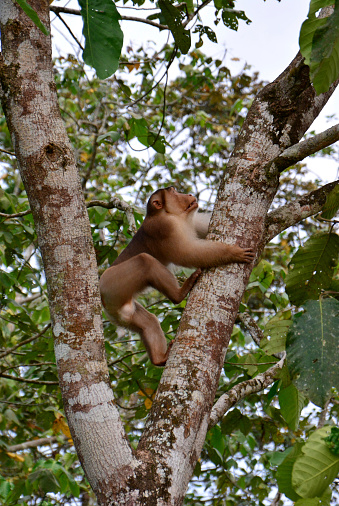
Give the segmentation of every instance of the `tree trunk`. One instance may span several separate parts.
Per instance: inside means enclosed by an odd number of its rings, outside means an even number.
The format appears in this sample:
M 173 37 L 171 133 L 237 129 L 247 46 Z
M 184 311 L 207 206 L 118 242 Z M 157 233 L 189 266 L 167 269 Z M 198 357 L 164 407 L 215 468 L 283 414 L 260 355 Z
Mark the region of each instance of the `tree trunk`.
M 105 358 L 96 264 L 88 218 L 74 157 L 59 111 L 52 69 L 50 37 L 44 35 L 12 0 L 2 0 L 0 7 L 2 53 L 0 62 L 1 98 L 25 186 L 33 213 L 46 275 L 58 370 L 65 411 L 80 461 L 101 505 L 181 505 L 203 445 L 224 359 L 237 312 L 252 266 L 235 264 L 206 272 L 191 295 L 136 454 L 132 452 L 113 401 Z M 327 101 L 332 92 L 317 97 L 309 81 L 308 70 L 299 54 L 285 72 L 259 94 L 253 104 L 239 136 L 228 167 L 228 172 L 220 187 L 211 227 L 210 238 L 262 250 L 267 214 L 279 184 L 279 170 L 272 161 L 288 147 L 298 142 Z M 49 25 L 48 0 L 30 0 L 45 26 Z
M 36 27 L 16 3 L 9 0 L 1 0 L 0 7 L 2 50 L 0 65 L 1 98 L 22 178 L 27 192 L 35 223 L 46 276 L 60 387 L 62 392 L 65 411 L 78 454 L 88 479 L 98 496 L 117 489 L 120 479 L 128 474 L 124 469 L 132 463 L 132 453 L 125 436 L 118 412 L 113 403 L 104 348 L 97 268 L 90 227 L 74 155 L 60 115 L 52 66 L 51 40 Z M 45 25 L 49 27 L 49 1 L 34 0 L 30 2 Z

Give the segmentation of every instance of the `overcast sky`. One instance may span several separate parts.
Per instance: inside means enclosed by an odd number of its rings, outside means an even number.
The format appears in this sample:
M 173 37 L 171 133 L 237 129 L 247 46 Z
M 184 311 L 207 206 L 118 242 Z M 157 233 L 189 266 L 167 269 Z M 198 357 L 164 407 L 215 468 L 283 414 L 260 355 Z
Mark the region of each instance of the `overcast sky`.
M 202 10 L 203 23 L 210 26 L 217 34 L 218 44 L 210 43 L 204 36 L 204 44 L 201 50 L 215 57 L 223 57 L 226 50 L 226 65 L 235 73 L 247 63 L 252 66 L 253 71 L 259 71 L 261 79 L 271 81 L 281 73 L 291 61 L 298 51 L 298 41 L 300 26 L 307 16 L 310 0 L 265 0 L 237 0 L 236 8 L 244 11 L 252 23 L 248 26 L 244 21 L 240 21 L 238 32 L 228 29 L 220 22 L 218 26 L 214 27 L 214 8 L 212 4 Z M 167 41 L 167 34 L 147 25 L 135 22 L 123 21 L 121 25 L 124 33 L 124 46 L 133 43 L 138 47 L 150 39 L 159 43 Z M 318 119 L 314 123 L 311 129 L 319 132 L 336 123 L 334 118 L 329 124 L 325 117 L 339 113 L 339 89 L 337 89 Z M 319 159 L 311 159 L 309 165 L 322 179 L 326 170 L 325 179 L 329 181 L 337 178 L 338 162 L 325 162 Z M 66 54 L 72 52 L 71 47 L 56 29 L 52 30 L 55 52 Z M 73 31 L 80 37 L 82 28 L 81 20 L 75 16 L 64 17 L 71 25 Z M 135 10 L 119 8 L 120 14 L 139 16 Z M 67 3 L 68 7 L 78 8 L 78 3 L 74 0 Z M 60 22 L 54 23 L 54 27 L 64 31 Z M 138 11 L 146 17 L 151 12 L 145 11 Z M 67 39 L 72 40 L 68 34 Z M 239 58 L 238 62 L 233 60 Z

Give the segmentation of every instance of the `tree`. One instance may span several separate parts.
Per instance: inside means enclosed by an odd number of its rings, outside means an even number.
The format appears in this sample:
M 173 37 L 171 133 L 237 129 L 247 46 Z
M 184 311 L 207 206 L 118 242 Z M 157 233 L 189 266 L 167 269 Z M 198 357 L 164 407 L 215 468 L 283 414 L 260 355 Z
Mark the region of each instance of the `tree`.
M 82 169 L 82 191 L 73 150 L 60 115 L 52 67 L 50 41 L 16 4 L 6 0 L 1 7 L 2 57 L 0 71 L 2 104 L 33 216 L 46 278 L 59 381 L 66 416 L 81 464 L 100 504 L 181 504 L 203 446 L 207 430 L 217 424 L 237 401 L 272 384 L 284 362 L 284 356 L 277 359 L 272 354 L 282 351 L 265 345 L 274 364 L 270 369 L 267 358 L 257 357 L 255 372 L 262 373 L 250 380 L 250 369 L 246 370 L 246 382 L 234 381 L 230 389 L 223 383 L 224 394 L 214 403 L 233 326 L 250 274 L 249 266 L 237 265 L 204 273 L 191 295 L 182 319 L 173 349 L 153 399 L 153 389 L 144 391 L 152 406 L 137 448 L 132 451 L 113 399 L 106 361 L 101 321 L 101 307 L 97 284 L 97 266 L 84 195 L 89 198 L 108 163 L 96 151 L 103 140 L 119 141 L 119 131 L 126 130 L 128 139 L 137 137 L 160 152 L 157 162 L 174 172 L 163 150 L 164 141 L 147 126 L 161 124 L 162 118 L 154 118 L 151 104 L 146 104 L 146 119 L 132 116 L 128 123 L 119 119 L 105 132 L 107 124 L 105 94 L 101 90 L 102 101 L 96 106 L 77 89 L 77 100 L 73 103 L 74 123 L 69 129 L 74 145 L 84 146 L 85 128 L 74 131 L 81 102 L 94 121 L 94 142 L 83 151 L 79 164 Z M 229 119 L 242 126 L 223 177 L 214 172 L 220 183 L 209 238 L 226 237 L 228 241 L 255 247 L 259 256 L 269 240 L 300 221 L 319 212 L 326 205 L 331 216 L 338 206 L 336 198 L 337 182 L 319 188 L 272 211 L 270 207 L 279 186 L 280 173 L 309 155 L 327 147 L 339 138 L 337 127 L 302 142 L 302 137 L 332 94 L 336 83 L 328 91 L 317 96 L 309 80 L 309 73 L 302 56 L 298 55 L 278 79 L 259 90 L 242 125 L 243 101 L 259 85 L 245 79 L 248 90 L 241 97 L 241 79 L 233 83 L 233 92 L 240 95 L 227 111 Z M 195 86 L 201 85 L 195 66 L 199 60 L 210 80 L 204 89 L 207 99 L 199 117 L 184 123 L 191 131 L 191 142 L 196 142 L 213 108 L 223 128 L 224 101 L 221 75 L 218 89 L 197 51 L 192 53 L 193 70 L 186 73 L 187 92 L 180 104 L 184 106 Z M 301 290 L 299 305 L 310 299 L 329 312 L 327 301 L 337 307 L 335 298 L 317 301 L 320 289 L 329 290 L 335 273 L 331 262 L 337 261 L 337 239 L 326 233 L 320 239 L 320 249 L 323 241 L 332 242 L 326 262 L 319 253 L 317 260 L 329 266 L 326 280 L 311 279 L 314 289 L 311 294 Z M 300 406 L 302 393 L 306 391 L 312 400 L 316 397 L 307 384 L 299 384 L 300 392 L 292 384 L 285 369 L 280 383 L 275 383 L 275 394 L 280 386 L 280 404 L 291 424 L 297 424 L 286 406 Z M 192 147 L 191 164 L 199 162 L 199 170 L 192 173 L 198 181 L 200 168 L 214 169 L 209 160 L 215 155 L 223 159 L 230 147 L 222 135 L 208 140 L 205 151 Z M 7 255 L 8 272 L 3 272 L 3 280 L 17 291 L 19 270 L 11 266 L 11 255 L 16 255 L 21 240 L 30 243 L 35 231 L 18 226 L 18 242 Z M 39 477 L 56 476 L 66 492 L 77 493 L 77 484 L 65 478 L 67 471 L 50 461 L 49 474 L 37 468 L 30 480 L 32 490 Z M 286 461 L 278 487 L 294 499 L 309 497 L 298 481 L 300 474 L 287 479 Z M 263 286 L 270 276 L 269 268 L 262 263 L 251 275 L 252 288 Z M 48 26 L 49 9 L 46 2 L 31 2 L 44 26 Z M 238 316 L 259 342 L 263 338 L 256 323 L 244 313 Z M 31 323 L 26 311 L 20 308 L 10 321 L 31 329 Z M 113 199 L 111 206 L 125 210 L 130 219 L 122 228 L 134 227 L 131 207 Z M 46 314 L 42 313 L 35 323 L 37 331 L 32 340 L 48 330 Z M 15 501 L 30 488 L 23 479 L 20 486 L 10 493 L 10 500 Z M 103 240 L 98 249 L 99 260 L 116 255 Z M 296 468 L 307 455 L 299 447 L 289 459 Z M 312 498 L 329 496 L 323 484 L 312 490 Z M 27 276 L 21 287 L 23 295 L 31 291 L 35 282 Z M 71 66 L 59 75 L 77 84 Z M 329 402 L 331 391 L 327 387 L 318 400 L 323 405 Z M 332 470 L 337 471 L 338 457 L 327 454 Z M 129 168 L 137 174 L 141 162 L 129 160 Z M 102 213 L 96 207 L 91 218 L 99 225 Z M 297 255 L 294 260 L 298 276 L 305 280 Z M 293 363 L 293 346 L 296 332 L 291 332 L 289 352 Z M 159 87 L 153 103 L 159 102 L 166 90 Z M 209 440 L 215 448 L 219 434 L 216 428 Z M 310 258 L 307 248 L 298 255 L 302 262 Z M 31 356 L 26 360 L 33 375 L 37 375 Z M 142 76 L 147 85 L 150 65 L 144 67 Z M 280 316 L 271 330 L 281 327 L 286 319 Z M 286 394 L 295 397 L 295 404 L 283 402 Z M 323 440 L 315 435 L 306 450 Z M 122 224 L 121 217 L 110 230 L 118 232 Z M 6 193 L 3 198 L 9 210 L 12 203 Z M 300 281 L 292 276 L 291 287 L 300 286 Z M 61 93 L 61 104 L 71 98 Z M 175 111 L 175 97 L 168 109 Z M 23 258 L 22 272 L 26 274 L 27 266 Z M 110 156 L 114 163 L 117 154 L 112 150 Z M 307 304 L 308 314 L 317 310 Z M 336 474 L 325 480 L 326 488 Z M 50 345 L 43 343 L 49 358 Z M 44 385 L 49 388 L 55 383 L 54 379 Z M 15 304 L 9 302 L 10 313 Z M 229 420 L 224 419 L 225 432 Z M 166 127 L 171 131 L 169 118 Z

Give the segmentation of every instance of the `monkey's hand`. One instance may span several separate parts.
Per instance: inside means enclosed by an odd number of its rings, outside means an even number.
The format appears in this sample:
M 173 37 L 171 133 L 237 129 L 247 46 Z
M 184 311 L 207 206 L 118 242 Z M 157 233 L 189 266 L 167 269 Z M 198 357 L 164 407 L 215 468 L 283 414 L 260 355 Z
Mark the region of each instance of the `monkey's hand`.
M 255 253 L 252 248 L 242 248 L 238 246 L 232 246 L 237 250 L 233 252 L 236 254 L 237 260 L 238 262 L 243 263 L 250 263 L 254 261 L 255 257 Z

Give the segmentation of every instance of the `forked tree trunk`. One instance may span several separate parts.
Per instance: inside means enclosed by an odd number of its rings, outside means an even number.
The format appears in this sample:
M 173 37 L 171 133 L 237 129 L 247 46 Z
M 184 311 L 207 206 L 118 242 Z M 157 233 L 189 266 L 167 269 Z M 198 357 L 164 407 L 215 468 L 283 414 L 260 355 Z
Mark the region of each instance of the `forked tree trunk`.
M 132 452 L 113 401 L 104 352 L 97 270 L 89 223 L 73 152 L 60 116 L 52 70 L 50 37 L 44 35 L 12 0 L 1 0 L 0 7 L 2 54 L 0 62 L 1 98 L 25 186 L 33 213 L 46 275 L 60 385 L 67 417 L 79 458 L 100 505 L 181 505 L 204 442 L 212 406 L 233 325 L 250 272 L 250 265 L 235 265 L 206 272 L 190 297 L 177 338 L 164 373 L 137 452 Z M 289 146 L 297 143 L 325 104 L 332 92 L 316 97 L 301 57 L 297 56 L 285 72 L 258 95 L 244 124 L 220 188 L 211 226 L 211 238 L 261 249 L 267 213 L 278 186 L 279 176 L 277 168 L 270 162 Z M 48 0 L 30 0 L 44 24 L 49 25 Z

